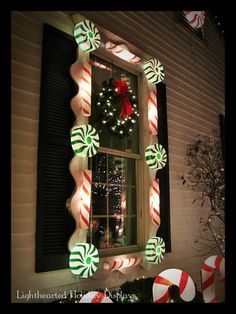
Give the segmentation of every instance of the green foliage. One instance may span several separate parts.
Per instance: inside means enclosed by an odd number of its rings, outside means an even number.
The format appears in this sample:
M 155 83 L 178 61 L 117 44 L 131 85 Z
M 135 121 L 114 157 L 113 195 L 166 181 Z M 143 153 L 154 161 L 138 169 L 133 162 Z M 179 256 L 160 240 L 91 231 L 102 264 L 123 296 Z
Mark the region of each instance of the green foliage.
M 124 283 L 120 288 L 120 289 L 124 295 L 128 295 L 132 294 L 134 296 L 133 301 L 128 296 L 125 300 L 124 299 L 122 303 L 152 303 L 152 290 L 154 279 L 154 278 L 144 278 L 137 280 L 135 280 L 132 282 L 129 281 Z
M 133 109 L 132 113 L 129 117 L 121 118 L 120 115 L 122 107 L 120 96 L 116 91 L 116 89 L 113 83 L 115 79 L 111 78 L 108 82 L 104 80 L 101 90 L 97 93 L 93 95 L 93 101 L 97 107 L 97 115 L 94 122 L 97 130 L 101 130 L 103 127 L 103 125 L 106 125 L 110 131 L 114 133 L 120 137 L 126 136 L 128 137 L 132 131 L 139 115 L 137 109 L 138 105 L 138 101 L 135 95 L 134 96 L 129 88 L 126 95 L 132 105 Z

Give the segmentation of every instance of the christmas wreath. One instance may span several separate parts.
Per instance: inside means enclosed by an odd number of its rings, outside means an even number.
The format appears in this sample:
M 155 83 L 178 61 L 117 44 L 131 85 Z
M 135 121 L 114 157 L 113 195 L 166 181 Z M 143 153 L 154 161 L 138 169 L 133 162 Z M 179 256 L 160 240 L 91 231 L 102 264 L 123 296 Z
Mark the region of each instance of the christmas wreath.
M 110 79 L 109 82 L 105 81 L 104 80 L 102 89 L 95 96 L 95 101 L 100 113 L 99 118 L 102 124 L 106 124 L 111 131 L 121 136 L 129 136 L 133 129 L 137 120 L 138 115 L 137 109 L 138 103 L 135 95 L 133 95 L 131 90 L 128 85 L 125 81 L 119 80 Z

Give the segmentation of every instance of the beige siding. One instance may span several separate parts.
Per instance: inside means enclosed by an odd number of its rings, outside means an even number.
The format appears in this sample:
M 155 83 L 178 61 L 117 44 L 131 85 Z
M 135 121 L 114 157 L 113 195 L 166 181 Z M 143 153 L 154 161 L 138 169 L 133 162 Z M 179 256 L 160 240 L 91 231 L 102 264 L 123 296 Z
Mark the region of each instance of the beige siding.
M 118 276 L 112 273 L 104 279 L 104 273 L 98 272 L 96 279 L 87 280 L 79 282 L 79 289 L 101 288 L 118 286 L 122 282 L 143 276 L 154 276 L 164 269 L 173 267 L 183 269 L 188 272 L 200 288 L 200 274 L 201 264 L 204 258 L 194 256 L 191 246 L 198 229 L 199 217 L 206 214 L 208 207 L 199 208 L 198 204 L 192 204 L 195 195 L 182 185 L 180 178 L 187 170 L 185 159 L 186 145 L 192 142 L 198 133 L 207 134 L 214 128 L 219 128 L 219 113 L 224 113 L 224 78 L 225 74 L 224 53 L 224 45 L 215 28 L 212 18 L 208 16 L 206 22 L 206 41 L 202 42 L 182 26 L 175 23 L 173 17 L 173 12 L 159 12 L 155 11 L 145 12 L 134 11 L 130 12 L 99 12 L 87 11 L 81 13 L 100 27 L 108 30 L 139 51 L 143 52 L 143 57 L 153 56 L 159 59 L 164 66 L 166 75 L 169 146 L 171 224 L 172 253 L 166 254 L 164 261 L 160 265 L 152 266 L 147 272 L 140 267 L 136 267 L 131 270 L 127 270 L 127 276 Z M 12 300 L 18 302 L 23 301 L 16 298 L 16 291 L 38 290 L 43 291 L 68 291 L 77 287 L 76 282 L 69 270 L 62 270 L 37 274 L 34 272 L 35 254 L 36 201 L 38 120 L 39 112 L 42 29 L 44 23 L 50 24 L 70 34 L 73 33 L 73 20 L 69 13 L 59 12 L 12 12 Z M 217 284 L 217 294 L 222 298 L 223 288 Z

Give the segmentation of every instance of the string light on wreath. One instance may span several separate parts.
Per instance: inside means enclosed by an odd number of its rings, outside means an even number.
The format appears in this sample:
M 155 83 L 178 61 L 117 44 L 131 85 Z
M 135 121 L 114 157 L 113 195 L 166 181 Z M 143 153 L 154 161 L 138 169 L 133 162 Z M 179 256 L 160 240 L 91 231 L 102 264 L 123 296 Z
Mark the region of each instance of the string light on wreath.
M 103 87 L 95 96 L 96 105 L 100 108 L 100 117 L 102 124 L 107 125 L 111 131 L 117 134 L 122 137 L 125 136 L 129 136 L 133 130 L 139 114 L 137 110 L 138 104 L 137 98 L 133 94 L 131 89 L 126 82 L 122 80 L 118 80 L 110 79 L 110 82 L 104 81 L 103 83 Z

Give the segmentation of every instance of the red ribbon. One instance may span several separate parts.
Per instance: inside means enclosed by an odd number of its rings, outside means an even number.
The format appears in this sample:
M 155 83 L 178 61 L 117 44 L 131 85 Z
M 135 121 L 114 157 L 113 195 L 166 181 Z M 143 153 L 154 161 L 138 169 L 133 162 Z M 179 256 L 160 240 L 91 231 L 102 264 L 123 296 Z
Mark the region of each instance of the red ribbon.
M 119 94 L 122 105 L 121 111 L 120 114 L 120 118 L 122 118 L 122 119 L 128 116 L 129 117 L 132 113 L 133 109 L 132 105 L 129 100 L 129 99 L 126 95 L 128 91 L 128 84 L 121 80 L 115 80 L 112 82 L 115 87 L 115 92 Z

